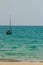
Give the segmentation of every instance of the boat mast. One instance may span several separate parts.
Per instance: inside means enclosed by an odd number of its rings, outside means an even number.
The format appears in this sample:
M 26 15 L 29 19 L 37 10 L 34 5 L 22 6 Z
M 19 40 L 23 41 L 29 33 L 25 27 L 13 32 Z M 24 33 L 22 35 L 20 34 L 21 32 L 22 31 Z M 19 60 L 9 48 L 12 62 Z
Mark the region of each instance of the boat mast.
M 9 24 L 10 29 L 5 33 L 7 34 L 12 34 L 11 22 L 11 15 L 10 18 L 10 26 Z
M 10 17 L 10 31 L 11 29 L 11 15 Z

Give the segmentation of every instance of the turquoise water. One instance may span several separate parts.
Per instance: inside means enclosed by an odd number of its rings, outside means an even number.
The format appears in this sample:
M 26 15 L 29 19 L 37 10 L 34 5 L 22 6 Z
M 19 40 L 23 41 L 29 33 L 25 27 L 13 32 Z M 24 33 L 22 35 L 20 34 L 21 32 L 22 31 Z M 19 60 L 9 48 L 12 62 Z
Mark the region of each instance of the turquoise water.
M 19 60 L 43 60 L 43 26 L 12 26 L 12 35 L 6 35 L 6 31 L 10 28 L 7 26 L 0 26 L 0 59 L 11 59 L 16 60 L 14 59 Z

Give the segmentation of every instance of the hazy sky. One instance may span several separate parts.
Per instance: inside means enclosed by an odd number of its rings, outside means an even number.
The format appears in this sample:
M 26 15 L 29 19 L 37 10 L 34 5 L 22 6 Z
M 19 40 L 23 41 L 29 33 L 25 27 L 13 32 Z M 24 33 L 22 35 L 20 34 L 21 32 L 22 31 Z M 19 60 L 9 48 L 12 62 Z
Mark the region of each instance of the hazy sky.
M 12 25 L 43 25 L 43 0 L 0 0 L 0 25 L 9 25 L 10 18 L 10 14 L 11 16 Z

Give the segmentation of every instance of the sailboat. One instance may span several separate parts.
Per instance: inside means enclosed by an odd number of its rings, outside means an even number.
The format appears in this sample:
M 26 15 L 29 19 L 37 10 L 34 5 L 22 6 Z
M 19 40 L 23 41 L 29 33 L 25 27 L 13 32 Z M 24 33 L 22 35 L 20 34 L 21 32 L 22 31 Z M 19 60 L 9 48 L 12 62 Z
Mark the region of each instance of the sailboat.
M 6 34 L 8 35 L 12 34 L 12 30 L 11 23 L 11 15 L 10 17 L 10 26 L 9 30 L 7 30 Z

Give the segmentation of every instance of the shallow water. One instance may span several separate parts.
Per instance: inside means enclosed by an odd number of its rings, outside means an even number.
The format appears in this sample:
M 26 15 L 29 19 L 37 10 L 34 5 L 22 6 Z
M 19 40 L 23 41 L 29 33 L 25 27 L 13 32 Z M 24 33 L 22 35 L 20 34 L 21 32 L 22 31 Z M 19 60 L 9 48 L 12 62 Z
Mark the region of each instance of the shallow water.
M 9 28 L 9 26 L 0 26 L 0 59 L 15 59 L 19 60 L 17 59 L 22 60 L 43 60 L 43 26 L 12 26 L 12 35 L 6 35 L 6 32 Z

